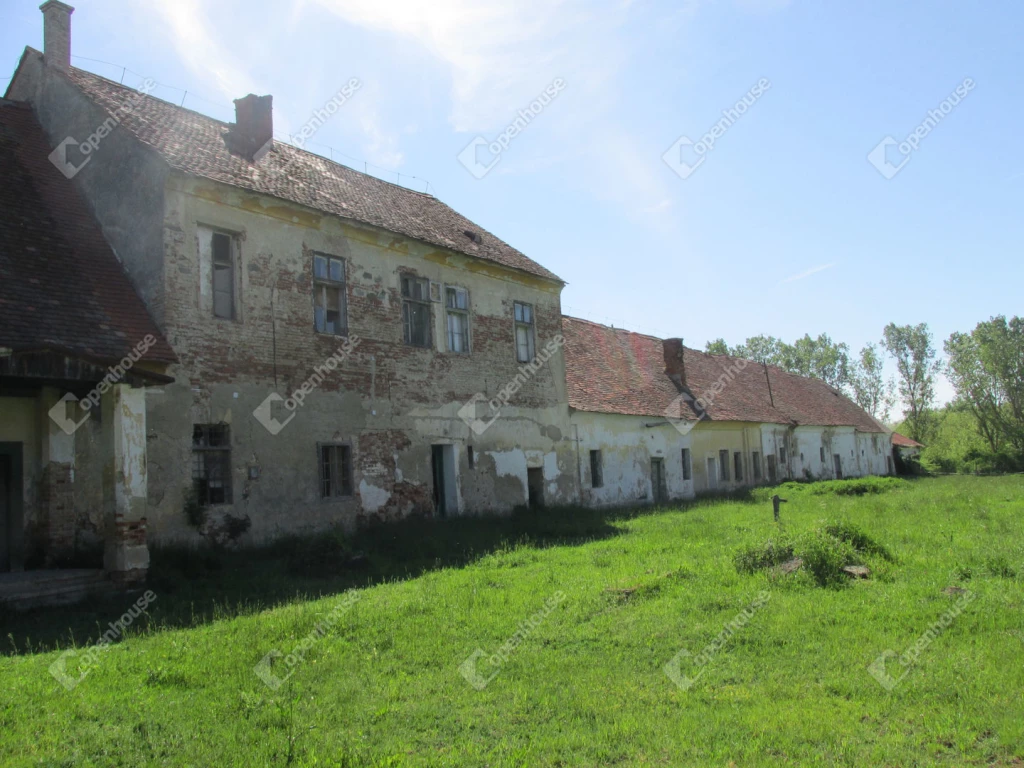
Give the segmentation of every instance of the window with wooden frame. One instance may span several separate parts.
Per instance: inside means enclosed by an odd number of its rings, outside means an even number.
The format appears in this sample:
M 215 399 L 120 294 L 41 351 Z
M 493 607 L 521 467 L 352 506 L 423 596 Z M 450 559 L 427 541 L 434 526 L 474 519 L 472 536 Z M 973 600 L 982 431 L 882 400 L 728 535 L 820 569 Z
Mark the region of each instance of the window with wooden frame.
M 461 354 L 468 354 L 470 350 L 469 327 L 469 304 L 468 291 L 462 288 L 447 286 L 445 290 L 445 298 L 448 351 Z
M 353 488 L 351 446 L 347 444 L 332 444 L 320 443 L 318 447 L 318 456 L 320 471 L 320 482 L 321 498 L 325 499 L 339 497 L 353 496 Z
M 684 481 L 689 481 L 692 477 L 692 470 L 690 449 L 686 448 L 682 448 L 682 463 L 683 477 Z
M 192 477 L 199 505 L 205 507 L 232 503 L 231 443 L 229 426 L 225 424 L 195 424 L 193 430 Z
M 603 469 L 602 454 L 600 450 L 590 450 L 591 488 L 599 488 L 603 486 Z
M 313 257 L 314 319 L 316 332 L 340 336 L 348 336 L 347 319 L 347 303 L 345 263 L 343 259 L 325 254 L 315 253 Z
M 431 307 L 429 289 L 429 279 L 409 275 L 400 276 L 401 283 L 402 311 L 404 340 L 406 344 L 419 347 L 431 347 Z
M 515 334 L 517 362 L 531 362 L 535 356 L 535 327 L 533 305 L 514 301 Z
M 211 239 L 210 246 L 213 280 L 213 311 L 215 317 L 232 320 L 236 318 L 235 296 L 236 274 L 235 256 L 236 250 L 234 237 L 224 232 L 213 231 L 210 235 Z

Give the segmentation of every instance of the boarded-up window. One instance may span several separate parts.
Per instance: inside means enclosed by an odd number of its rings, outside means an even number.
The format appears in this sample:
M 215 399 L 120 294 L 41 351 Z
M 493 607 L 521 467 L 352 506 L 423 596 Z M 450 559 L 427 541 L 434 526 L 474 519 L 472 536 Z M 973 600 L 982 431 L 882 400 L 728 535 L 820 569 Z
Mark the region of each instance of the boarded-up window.
M 343 444 L 320 444 L 318 447 L 320 470 L 321 498 L 329 498 L 353 495 L 353 489 L 351 455 L 351 446 Z
M 213 301 L 214 315 L 219 318 L 230 319 L 235 319 L 235 279 L 234 240 L 230 235 L 220 232 L 212 232 L 211 237 L 211 246 L 213 277 Z
M 193 455 L 192 476 L 198 502 L 203 507 L 232 503 L 231 449 L 230 426 L 223 424 L 195 424 L 193 430 Z
M 345 264 L 343 259 L 323 254 L 314 254 L 314 312 L 315 330 L 320 333 L 347 336 L 347 302 Z
M 429 281 L 425 278 L 420 278 L 404 274 L 401 279 L 402 308 L 404 339 L 406 344 L 419 347 L 431 347 L 431 307 L 429 297 Z
M 470 350 L 469 345 L 469 304 L 468 293 L 465 289 L 454 287 L 445 287 L 448 350 L 455 353 L 468 354 Z
M 691 480 L 692 476 L 691 454 L 689 448 L 682 448 L 682 463 L 683 477 L 684 481 Z
M 593 488 L 599 488 L 603 486 L 603 476 L 602 455 L 600 450 L 590 450 L 591 483 Z
M 533 309 L 532 305 L 518 302 L 514 302 L 515 333 L 517 360 L 521 362 L 531 362 L 535 355 L 535 329 Z

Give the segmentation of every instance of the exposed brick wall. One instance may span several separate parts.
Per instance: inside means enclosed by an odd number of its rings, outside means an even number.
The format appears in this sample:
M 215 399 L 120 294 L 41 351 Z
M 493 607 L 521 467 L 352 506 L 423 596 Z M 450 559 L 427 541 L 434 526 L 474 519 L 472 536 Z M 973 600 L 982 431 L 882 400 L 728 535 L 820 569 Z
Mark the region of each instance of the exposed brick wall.
M 40 500 L 46 522 L 47 560 L 51 561 L 72 556 L 75 548 L 76 518 L 72 477 L 72 466 L 67 463 L 50 462 L 43 468 L 40 492 Z

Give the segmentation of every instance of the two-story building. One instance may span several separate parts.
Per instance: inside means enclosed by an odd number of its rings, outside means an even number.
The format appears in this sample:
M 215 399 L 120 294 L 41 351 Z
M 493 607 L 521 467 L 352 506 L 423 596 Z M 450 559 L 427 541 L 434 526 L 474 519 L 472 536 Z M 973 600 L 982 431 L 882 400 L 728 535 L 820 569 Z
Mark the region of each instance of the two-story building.
M 54 0 L 45 3 L 45 53 L 26 48 L 6 96 L 30 105 L 55 151 L 51 158 L 72 180 L 176 357 L 164 384 L 145 390 L 148 532 L 152 541 L 195 537 L 194 529 L 220 537 L 248 529 L 251 540 L 339 524 L 423 514 L 449 515 L 571 500 L 577 496 L 576 452 L 568 435 L 564 364 L 560 349 L 562 279 L 432 196 L 386 182 L 273 139 L 272 98 L 250 95 L 237 101 L 237 121 L 229 125 L 70 66 L 70 7 Z

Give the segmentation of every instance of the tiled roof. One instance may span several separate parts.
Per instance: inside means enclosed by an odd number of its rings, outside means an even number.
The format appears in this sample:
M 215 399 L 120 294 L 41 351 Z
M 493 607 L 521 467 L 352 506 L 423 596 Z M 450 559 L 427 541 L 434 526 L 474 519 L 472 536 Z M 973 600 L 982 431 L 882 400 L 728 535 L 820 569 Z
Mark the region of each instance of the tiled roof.
M 684 347 L 683 360 L 686 379 L 686 392 L 679 388 L 666 371 L 663 340 L 650 336 L 612 328 L 577 318 L 563 317 L 567 379 L 570 407 L 583 411 L 690 419 L 697 419 L 701 411 L 692 404 L 694 399 L 704 398 L 703 411 L 710 420 L 825 426 L 851 426 L 866 432 L 885 432 L 884 427 L 837 390 L 818 380 L 791 374 L 773 366 L 762 365 L 726 355 L 712 355 Z M 719 394 L 712 393 L 719 382 Z
M 0 345 L 16 350 L 56 351 L 100 362 L 119 361 L 150 333 L 158 340 L 142 359 L 172 363 L 176 358 L 73 185 L 48 159 L 51 148 L 29 105 L 0 99 Z
M 232 125 L 150 96 L 141 96 L 132 89 L 81 69 L 71 68 L 68 74 L 71 81 L 96 103 L 112 114 L 129 99 L 140 99 L 130 113 L 123 116 L 122 125 L 149 146 L 153 147 L 174 170 L 283 199 L 320 211 L 376 226 L 417 240 L 562 283 L 557 276 L 500 239 L 476 225 L 433 196 L 393 184 L 276 140 L 271 151 L 255 162 L 229 151 L 224 139 Z
M 924 447 L 922 444 L 897 432 L 892 432 L 892 439 L 893 445 L 897 447 L 918 448 Z

